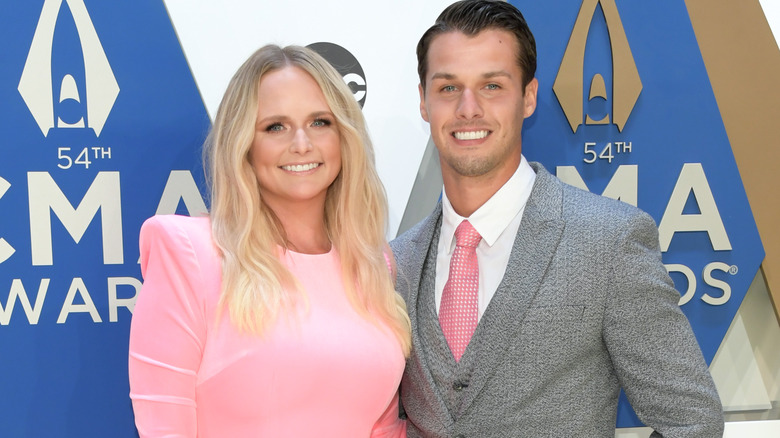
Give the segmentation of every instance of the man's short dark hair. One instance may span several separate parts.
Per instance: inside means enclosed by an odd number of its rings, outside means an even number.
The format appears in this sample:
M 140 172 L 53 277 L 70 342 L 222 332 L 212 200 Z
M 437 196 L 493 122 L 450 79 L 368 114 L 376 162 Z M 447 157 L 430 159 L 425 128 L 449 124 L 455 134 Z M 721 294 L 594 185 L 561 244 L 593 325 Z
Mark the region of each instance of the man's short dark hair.
M 519 10 L 509 3 L 501 0 L 462 0 L 448 6 L 439 16 L 433 26 L 424 33 L 417 46 L 418 70 L 421 84 L 424 90 L 426 86 L 425 78 L 428 68 L 427 54 L 432 40 L 438 35 L 449 32 L 457 31 L 469 36 L 475 36 L 482 31 L 487 29 L 507 31 L 515 36 L 518 44 L 517 62 L 522 72 L 523 89 L 535 77 L 536 63 L 536 47 L 535 40 L 523 16 Z

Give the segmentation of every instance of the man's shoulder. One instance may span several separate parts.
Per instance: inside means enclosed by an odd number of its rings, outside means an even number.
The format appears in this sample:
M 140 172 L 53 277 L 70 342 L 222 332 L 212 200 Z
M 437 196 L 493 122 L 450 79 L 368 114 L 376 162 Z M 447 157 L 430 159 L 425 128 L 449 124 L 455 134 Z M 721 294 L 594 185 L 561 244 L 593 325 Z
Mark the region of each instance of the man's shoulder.
M 598 241 L 611 241 L 619 236 L 634 236 L 630 239 L 640 239 L 654 246 L 658 243 L 658 230 L 655 220 L 646 212 L 637 207 L 622 201 L 610 198 L 580 189 L 561 182 L 563 187 L 562 217 L 571 236 L 588 242 L 589 237 Z
M 561 181 L 561 184 L 564 196 L 564 206 L 568 208 L 586 208 L 590 211 L 599 212 L 624 216 L 629 216 L 643 213 L 638 207 L 634 206 L 620 200 L 611 198 L 601 195 L 573 186 Z
M 389 243 L 396 257 L 406 254 L 406 250 L 408 249 L 421 239 L 425 239 L 427 235 L 433 236 L 433 227 L 435 227 L 441 214 L 441 203 L 439 203 L 431 214 L 421 221 L 399 235 Z
M 422 220 L 424 221 L 419 222 L 412 227 L 396 237 L 389 243 L 392 249 L 395 251 L 406 246 L 412 243 L 418 235 L 419 236 L 422 230 L 427 219 Z
M 560 205 L 562 218 L 570 225 L 577 224 L 600 227 L 623 227 L 629 224 L 638 222 L 655 226 L 655 222 L 650 215 L 639 208 L 622 201 L 610 198 L 567 184 L 545 170 L 541 165 L 534 163 L 538 182 L 546 186 L 545 194 L 560 193 Z M 555 186 L 557 190 L 551 190 L 550 186 Z

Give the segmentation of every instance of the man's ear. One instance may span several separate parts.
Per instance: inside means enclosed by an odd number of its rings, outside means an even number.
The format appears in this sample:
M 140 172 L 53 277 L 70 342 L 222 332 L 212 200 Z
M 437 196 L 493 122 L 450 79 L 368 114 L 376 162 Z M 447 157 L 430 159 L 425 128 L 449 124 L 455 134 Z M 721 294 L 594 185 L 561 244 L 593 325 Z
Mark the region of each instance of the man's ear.
M 538 80 L 534 78 L 525 86 L 524 105 L 524 118 L 528 118 L 534 113 L 537 103 Z
M 422 84 L 418 84 L 418 89 L 420 97 L 420 112 L 423 119 L 427 122 L 429 122 L 428 114 L 425 105 L 425 92 L 423 88 Z

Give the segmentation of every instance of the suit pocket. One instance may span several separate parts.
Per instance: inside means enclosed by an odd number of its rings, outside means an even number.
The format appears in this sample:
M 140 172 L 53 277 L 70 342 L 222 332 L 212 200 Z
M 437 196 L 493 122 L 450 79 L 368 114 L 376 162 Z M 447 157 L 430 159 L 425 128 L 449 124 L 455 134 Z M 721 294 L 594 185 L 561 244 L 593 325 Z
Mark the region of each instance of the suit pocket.
M 529 309 L 523 321 L 520 335 L 522 340 L 530 350 L 542 349 L 533 354 L 547 354 L 551 351 L 573 351 L 581 348 L 586 344 L 600 343 L 600 319 L 592 313 L 593 308 L 582 304 L 562 305 L 534 306 Z
M 579 304 L 575 305 L 563 305 L 535 306 L 529 309 L 523 322 L 515 349 L 516 359 L 515 369 L 520 375 L 526 374 L 537 379 L 544 379 L 552 375 L 564 375 L 572 363 L 585 363 L 600 355 L 603 346 L 600 319 L 592 306 Z

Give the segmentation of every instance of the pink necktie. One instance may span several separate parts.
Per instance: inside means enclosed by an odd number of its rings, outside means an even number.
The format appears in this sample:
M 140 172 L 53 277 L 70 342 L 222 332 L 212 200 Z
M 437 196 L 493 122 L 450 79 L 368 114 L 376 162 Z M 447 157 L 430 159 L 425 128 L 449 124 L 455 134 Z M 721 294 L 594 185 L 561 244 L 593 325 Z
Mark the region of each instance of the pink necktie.
M 476 248 L 482 238 L 468 221 L 464 220 L 455 230 L 456 246 L 450 262 L 449 277 L 444 287 L 439 312 L 439 321 L 445 338 L 456 361 L 460 360 L 477 326 L 478 320 L 478 293 L 479 275 Z

